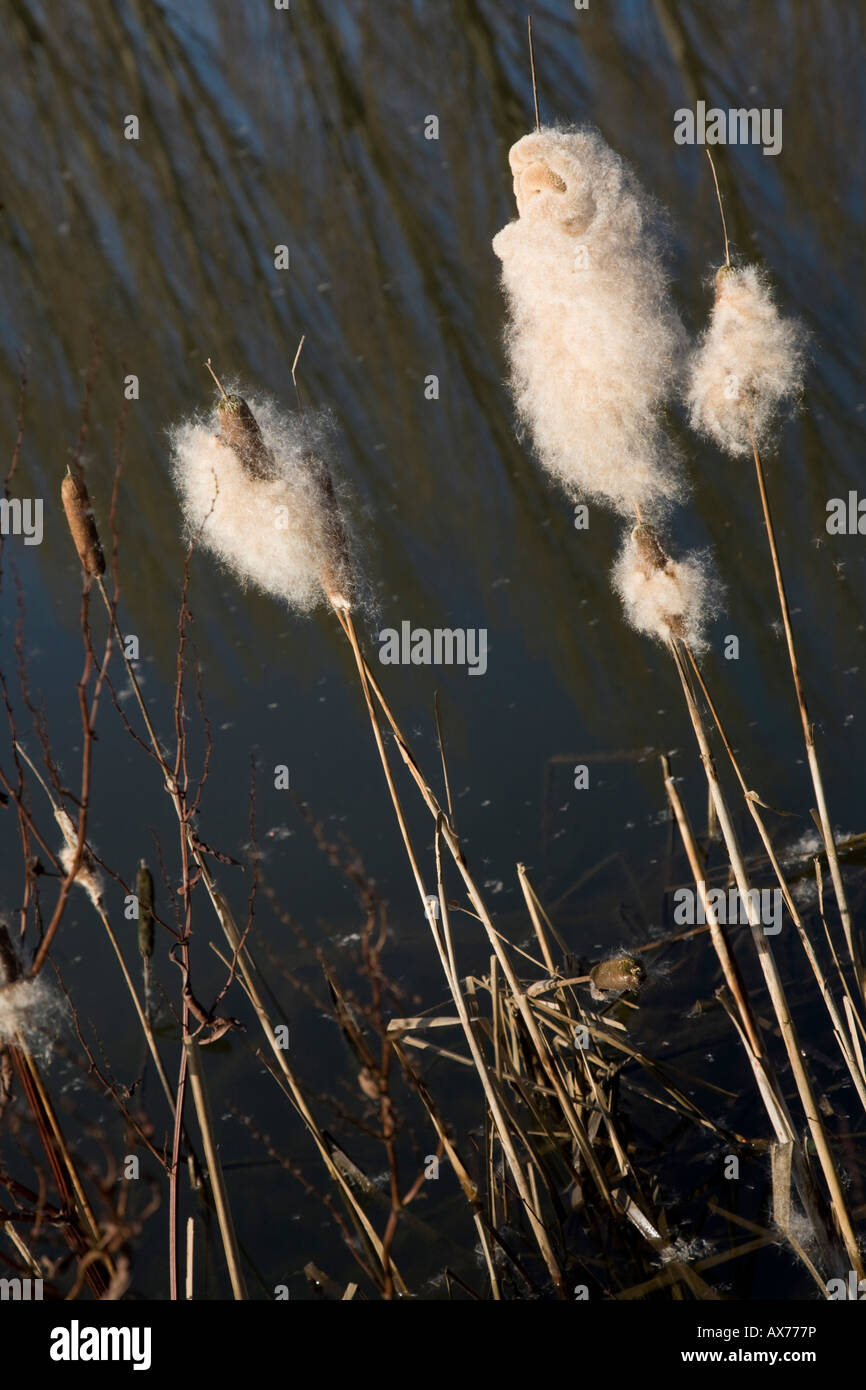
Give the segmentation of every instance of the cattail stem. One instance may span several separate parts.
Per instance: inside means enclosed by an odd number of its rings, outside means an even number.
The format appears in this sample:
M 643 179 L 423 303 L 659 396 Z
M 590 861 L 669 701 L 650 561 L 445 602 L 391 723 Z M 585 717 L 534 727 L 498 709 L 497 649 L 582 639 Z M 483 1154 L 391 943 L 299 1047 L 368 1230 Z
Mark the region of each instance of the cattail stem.
M 667 757 L 661 759 L 665 776 L 665 787 L 677 824 L 710 930 L 712 940 L 728 986 L 739 1013 L 744 1036 L 751 1054 L 749 1059 L 778 1144 L 794 1140 L 795 1132 L 749 1001 L 724 931 L 707 897 L 702 862 L 688 818 L 671 775 Z
M 443 839 L 463 880 L 471 903 L 486 932 L 521 1019 L 531 1039 L 535 1055 L 539 1060 L 581 1157 L 600 1194 L 615 1212 L 621 1212 L 584 1130 L 571 1097 L 566 1090 L 556 1064 L 546 1045 L 527 995 L 517 980 L 500 936 L 493 925 L 457 838 L 435 795 L 423 775 L 368 665 L 362 655 L 353 628 L 350 634 L 351 616 L 336 609 L 337 616 L 353 648 L 362 678 L 375 695 L 392 729 L 399 751 L 437 824 L 437 836 Z M 530 1191 L 530 1203 L 536 1200 Z M 785 1140 L 791 1132 L 786 1128 Z M 521 1173 L 521 1184 L 526 1180 Z M 527 1210 L 535 1210 L 531 1204 Z
M 106 1289 L 105 1279 L 88 1252 L 97 1248 L 100 1236 L 88 1204 L 85 1219 L 89 1241 L 85 1240 L 81 1225 L 74 1220 L 75 1197 L 73 1191 L 81 1190 L 80 1180 L 74 1172 L 71 1156 L 63 1138 L 58 1122 L 26 1042 L 19 1034 L 9 1048 L 10 1057 L 36 1125 L 63 1206 L 70 1216 L 64 1222 L 64 1233 L 69 1246 L 82 1262 L 87 1283 L 96 1299 L 102 1299 Z M 106 1252 L 100 1255 L 112 1278 L 115 1271 L 114 1264 Z
M 175 1107 L 174 1096 L 160 1057 L 155 1037 L 145 1013 L 142 1009 L 138 996 L 125 962 L 124 957 L 101 900 L 93 903 L 117 959 L 155 1065 L 160 1082 L 172 1113 Z M 57 817 L 57 805 L 45 781 L 23 747 L 16 742 L 17 751 L 27 764 L 41 785 Z
M 730 268 L 731 264 L 727 228 L 722 199 L 714 161 L 709 148 L 705 146 L 705 151 L 710 165 L 720 214 L 723 235 L 726 267 Z
M 231 949 L 237 954 L 237 965 L 244 985 L 295 1105 L 314 1139 L 331 1177 L 338 1187 L 352 1217 L 361 1230 L 365 1239 L 379 1256 L 381 1245 L 375 1232 L 347 1183 L 334 1166 L 324 1139 L 282 1049 L 277 1044 L 276 1033 L 262 1002 L 253 978 L 254 964 L 246 946 L 242 945 L 227 902 L 218 891 L 211 873 L 184 814 L 180 790 L 175 774 L 169 767 L 155 731 L 132 666 L 125 653 L 114 607 L 102 582 L 97 582 L 113 629 L 118 639 L 120 651 L 157 761 L 163 775 L 165 785 L 209 898 Z M 176 1257 L 169 1262 L 175 1296 L 177 1296 Z M 407 1293 L 405 1283 L 395 1270 L 395 1281 L 400 1292 Z M 186 1077 L 186 1057 L 184 1053 L 181 1069 L 184 1085 Z M 170 1218 L 170 1231 L 176 1232 L 176 1213 Z M 179 1084 L 178 1097 L 183 1092 Z
M 866 1073 L 855 1055 L 856 1033 L 848 1030 L 838 1010 L 832 991 L 818 960 L 813 945 L 784 875 L 759 808 L 760 801 L 755 792 L 749 790 L 739 764 L 691 648 L 686 645 L 686 650 L 693 672 L 720 736 L 743 794 L 744 800 L 755 824 L 780 887 L 782 895 L 825 1003 L 837 1041 L 862 1104 L 866 1110 Z M 854 1009 L 844 974 L 839 970 L 847 1007 Z
M 538 1209 L 538 1204 L 528 1187 L 521 1163 L 515 1149 L 497 1085 L 492 1078 L 479 1046 L 465 1002 L 456 963 L 450 924 L 450 916 L 441 863 L 442 819 L 440 815 L 436 831 L 436 859 L 438 896 L 441 914 L 444 948 L 435 924 L 427 914 L 441 963 L 485 1096 L 502 1147 L 535 1238 L 555 1285 L 561 1296 L 565 1294 L 563 1276 Z
M 457 1009 L 467 1042 L 513 1178 L 540 1250 L 556 1286 L 564 1298 L 564 1280 L 543 1224 L 536 1210 L 521 1163 L 514 1147 L 498 1093 L 491 1079 L 468 1016 L 452 954 L 447 957 L 430 915 L 425 888 L 389 763 L 371 695 L 371 674 L 360 648 L 351 613 L 334 604 L 334 609 L 352 649 L 369 719 L 391 799 L 424 914 L 429 922 L 446 979 Z M 440 874 L 439 900 L 446 940 L 451 941 L 447 907 L 439 864 L 439 822 L 437 818 L 437 869 Z
M 859 936 L 854 927 L 842 876 L 835 839 L 824 790 L 823 779 L 814 738 L 814 728 L 809 717 L 793 633 L 790 612 L 771 511 L 765 475 L 752 424 L 750 419 L 748 426 L 765 529 L 768 541 L 789 659 L 811 778 L 816 798 L 819 821 L 846 942 L 859 989 L 866 1000 L 866 971 Z
M 281 1084 L 307 1127 L 332 1179 L 340 1190 L 351 1216 L 363 1238 L 373 1251 L 380 1264 L 384 1265 L 382 1244 L 347 1180 L 335 1164 L 325 1138 L 307 1103 L 306 1098 L 288 1062 L 285 1049 L 279 1046 L 275 1027 L 268 1014 L 255 981 L 256 966 L 241 938 L 227 901 L 215 887 L 206 866 L 202 872 L 238 969 L 243 987 L 256 1013 L 283 1079 Z M 398 1292 L 405 1295 L 408 1291 L 404 1282 L 391 1260 L 391 1269 Z
M 540 122 L 534 56 L 532 29 L 532 20 L 531 15 L 527 15 L 527 30 L 531 77 L 535 124 L 536 131 L 540 131 Z
M 210 357 L 208 358 L 204 364 L 204 365 L 210 373 L 223 399 L 228 399 L 227 394 L 215 372 L 212 366 Z
M 191 1215 L 187 1220 L 186 1235 L 186 1265 L 185 1288 L 185 1297 L 186 1301 L 192 1301 L 194 1296 L 194 1256 L 195 1222 Z
M 297 347 L 294 359 L 292 363 L 291 374 L 296 396 L 299 411 L 303 411 L 303 406 L 297 374 L 297 369 L 302 350 L 306 339 L 306 335 L 302 334 Z
M 183 1040 L 187 1056 L 191 1088 L 200 1128 L 225 1256 L 235 1301 L 244 1301 L 248 1298 L 222 1166 L 213 1133 L 213 1123 L 198 1043 L 188 1037 Z
M 750 890 L 742 855 L 697 705 L 691 690 L 683 657 L 674 642 L 671 649 L 677 668 L 722 832 L 737 886 L 746 908 L 754 944 L 802 1105 L 830 1195 L 834 1212 L 852 1268 L 859 1271 L 863 1268 L 858 1246 L 833 1156 L 820 1117 L 811 1082 L 803 1062 L 801 1049 L 782 984 Z M 778 1142 L 796 1141 L 789 1116 L 786 1121 L 787 1135 Z M 804 1172 L 799 1174 L 801 1194 L 807 1200 L 808 1184 Z

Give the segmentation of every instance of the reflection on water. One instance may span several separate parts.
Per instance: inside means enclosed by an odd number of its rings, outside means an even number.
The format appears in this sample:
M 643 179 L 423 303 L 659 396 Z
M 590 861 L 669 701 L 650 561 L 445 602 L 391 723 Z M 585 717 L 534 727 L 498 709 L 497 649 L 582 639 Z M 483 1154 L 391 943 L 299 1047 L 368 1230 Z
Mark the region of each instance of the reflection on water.
M 336 416 L 372 593 L 366 625 L 487 628 L 490 646 L 486 677 L 436 670 L 459 826 L 503 931 L 525 936 L 514 864 L 525 861 L 575 953 L 587 958 L 671 924 L 666 888 L 684 872 L 666 817 L 656 749 L 672 749 L 697 823 L 706 797 L 669 663 L 624 626 L 607 584 L 617 525 L 596 509 L 582 533 L 515 437 L 501 350 L 502 305 L 491 238 L 512 214 L 507 148 L 532 122 L 523 7 L 506 0 L 444 0 L 431 4 L 299 3 L 288 12 L 226 3 L 63 5 L 4 0 L 2 139 L 3 416 L 12 449 L 22 367 L 27 377 L 23 441 L 13 493 L 46 498 L 44 544 L 4 546 L 3 665 L 13 685 L 20 590 L 28 677 L 65 779 L 74 785 L 80 760 L 78 574 L 58 504 L 60 477 L 78 434 L 85 375 L 99 347 L 83 455 L 98 516 L 107 520 L 126 377 L 140 384 L 125 412 L 118 500 L 123 627 L 140 638 L 144 686 L 163 734 L 169 737 L 183 547 L 167 463 L 167 427 L 213 399 L 202 361 L 291 405 L 291 364 L 303 333 L 302 390 Z M 773 502 L 835 821 L 848 833 L 864 828 L 855 769 L 866 751 L 860 700 L 865 587 L 861 538 L 826 536 L 825 502 L 856 487 L 863 444 L 862 320 L 854 289 L 862 282 L 862 17 L 855 6 L 627 1 L 578 10 L 552 0 L 533 9 L 539 94 L 544 119 L 593 120 L 671 213 L 675 294 L 692 331 L 705 322 L 709 272 L 721 255 L 718 217 L 702 151 L 673 144 L 673 111 L 694 100 L 784 108 L 784 150 L 774 159 L 753 148 L 716 151 L 733 243 L 768 264 L 785 307 L 808 322 L 815 354 L 803 410 L 769 464 Z M 258 765 L 257 826 L 268 885 L 314 943 L 350 939 L 359 927 L 355 898 L 270 770 L 288 764 L 293 792 L 334 834 L 347 834 L 391 908 L 390 969 L 409 995 L 433 1005 L 444 991 L 395 834 L 347 653 L 327 615 L 303 623 L 219 573 L 205 554 L 193 559 L 189 607 L 215 745 L 200 818 L 204 839 L 240 859 L 249 843 L 250 758 Z M 694 496 L 678 522 L 677 541 L 713 545 L 729 592 L 708 666 L 753 786 L 797 819 L 777 822 L 789 842 L 809 831 L 810 796 L 751 476 L 675 427 L 686 441 Z M 346 1269 L 340 1239 L 304 1211 L 301 1188 L 250 1137 L 242 1113 L 317 1180 L 316 1159 L 248 1049 L 225 1044 L 216 1109 L 239 1230 L 262 1270 L 257 1296 L 282 1281 L 303 1298 L 305 1260 Z M 106 701 L 95 752 L 92 841 L 128 883 L 140 857 L 163 845 L 174 883 L 176 843 L 159 782 Z M 91 1018 L 118 1075 L 137 1075 L 141 1061 L 115 968 L 82 902 L 73 902 L 54 952 L 83 1018 Z M 273 977 L 313 1090 L 340 1095 L 345 1046 L 314 1000 L 324 1001 L 320 969 L 263 901 L 255 930 L 293 978 Z M 638 1028 L 649 1052 L 663 1044 L 689 1074 L 709 1050 L 741 1074 L 725 1025 L 684 1023 L 684 1011 L 715 982 L 707 959 L 675 953 L 653 965 Z M 429 671 L 392 666 L 388 685 L 432 777 L 438 768 Z M 153 1224 L 136 1265 L 136 1288 L 165 1296 L 164 1251 Z M 19 908 L 14 830 L 5 828 L 3 911 Z M 761 1255 L 726 1274 L 741 1296 L 761 1296 Z M 459 928 L 466 968 L 487 969 L 487 952 L 466 917 Z M 69 1067 L 69 1104 L 109 1127 L 114 1114 L 83 1094 Z M 250 874 L 226 866 L 220 878 L 242 912 Z M 451 1231 L 450 1194 L 425 1203 L 440 1232 Z M 201 993 L 223 978 L 202 942 Z M 657 1133 L 657 1118 L 635 1101 L 635 1133 Z M 577 762 L 591 766 L 593 797 L 573 789 Z M 160 960 L 157 986 L 176 999 L 177 973 Z M 725 634 L 740 635 L 740 662 L 721 660 Z M 20 729 L 34 754 L 39 744 L 17 694 Z M 274 269 L 276 247 L 288 247 L 289 270 Z M 122 888 L 113 884 L 112 912 L 122 921 Z M 428 115 L 438 117 L 438 140 L 424 138 Z

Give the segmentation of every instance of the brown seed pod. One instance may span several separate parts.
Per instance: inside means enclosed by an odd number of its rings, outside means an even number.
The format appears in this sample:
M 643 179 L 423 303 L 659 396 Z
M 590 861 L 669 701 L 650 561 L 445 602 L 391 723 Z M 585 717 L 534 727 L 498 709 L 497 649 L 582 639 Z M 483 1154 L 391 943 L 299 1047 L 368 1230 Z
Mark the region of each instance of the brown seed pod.
M 648 579 L 656 572 L 661 571 L 673 572 L 673 562 L 663 547 L 654 528 L 646 523 L 641 523 L 632 530 L 632 537 L 635 543 L 644 573 Z M 673 635 L 680 638 L 685 636 L 685 628 L 681 614 L 665 614 L 665 620 Z
M 719 267 L 714 274 L 715 300 L 719 299 L 724 290 L 724 286 L 726 278 L 734 273 L 734 267 L 726 263 Z
M 148 960 L 152 957 L 154 948 L 153 906 L 153 883 L 152 876 L 145 860 L 142 859 L 137 873 L 136 886 L 139 913 L 138 924 L 138 941 L 140 953 L 144 959 Z
M 646 972 L 642 962 L 632 956 L 619 956 L 600 962 L 592 968 L 589 975 L 591 992 L 593 999 L 601 999 L 610 993 L 638 990 L 646 978 Z
M 105 571 L 105 560 L 86 486 L 82 478 L 68 471 L 62 482 L 61 495 L 68 525 L 82 566 L 87 574 L 93 577 L 101 576 Z
M 658 570 L 664 570 L 669 562 L 670 558 L 663 548 L 653 527 L 645 523 L 641 523 L 633 529 L 632 536 L 635 542 L 642 565 L 648 574 Z
M 259 425 L 245 400 L 238 395 L 227 395 L 218 400 L 217 411 L 220 424 L 222 441 L 234 450 L 241 464 L 253 477 L 264 480 L 272 479 L 276 472 L 274 458 L 264 441 Z
M 308 459 L 311 473 L 315 476 L 323 496 L 330 559 L 324 562 L 321 577 L 322 586 L 327 596 L 337 608 L 352 609 L 355 597 L 355 588 L 347 536 L 329 469 L 324 460 L 311 454 Z

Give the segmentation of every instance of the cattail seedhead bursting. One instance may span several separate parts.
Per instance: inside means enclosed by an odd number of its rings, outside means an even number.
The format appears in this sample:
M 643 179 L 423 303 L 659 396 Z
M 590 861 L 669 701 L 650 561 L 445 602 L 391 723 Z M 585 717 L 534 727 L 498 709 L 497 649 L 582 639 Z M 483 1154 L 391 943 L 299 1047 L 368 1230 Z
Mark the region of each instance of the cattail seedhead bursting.
M 243 467 L 255 478 L 268 479 L 275 477 L 275 465 L 273 455 L 265 444 L 259 425 L 245 400 L 237 395 L 227 395 L 217 401 L 217 413 L 220 424 L 220 437 L 226 445 L 234 450 Z
M 269 399 L 246 401 L 236 394 L 222 397 L 209 417 L 184 422 L 172 431 L 173 470 L 190 533 L 215 554 L 243 584 L 252 584 L 302 612 L 310 611 L 326 594 L 338 607 L 349 608 L 353 604 L 352 564 L 346 530 L 327 460 L 332 445 L 330 421 L 324 413 L 284 414 Z
M 751 453 L 753 435 L 756 446 L 768 444 L 784 405 L 794 403 L 801 393 L 806 363 L 806 334 L 801 324 L 780 314 L 765 276 L 754 266 L 739 268 L 724 266 L 716 274 L 714 303 L 709 324 L 692 360 L 688 390 L 688 403 L 692 427 L 715 441 L 725 452 L 734 457 Z
M 94 906 L 101 910 L 103 902 L 104 878 L 86 844 L 83 848 L 74 881 L 86 892 Z M 67 875 L 75 861 L 78 842 L 78 830 L 69 814 L 64 808 L 55 805 L 54 815 L 63 835 L 64 842 L 60 849 L 58 857 Z
M 506 342 L 511 368 L 511 385 L 520 419 L 529 430 L 543 466 L 572 492 L 598 499 L 626 515 L 665 510 L 683 491 L 663 429 L 662 412 L 685 353 L 685 335 L 670 299 L 661 250 L 657 210 L 626 165 L 591 127 L 571 130 L 543 129 L 525 136 L 511 148 L 510 161 L 519 216 L 495 236 L 492 247 L 501 261 L 509 314 Z
M 49 1060 L 63 1011 L 61 999 L 42 973 L 33 979 L 26 976 L 16 955 L 5 923 L 0 922 L 0 1045 L 15 1045 L 22 1042 L 29 1052 L 43 1061 Z
M 623 602 L 628 620 L 636 629 L 666 644 L 676 637 L 687 641 L 694 651 L 700 651 L 705 645 L 704 628 L 712 613 L 710 573 L 706 555 L 694 554 L 681 561 L 673 560 L 666 552 L 653 528 L 641 523 L 627 537 L 614 570 L 613 583 Z

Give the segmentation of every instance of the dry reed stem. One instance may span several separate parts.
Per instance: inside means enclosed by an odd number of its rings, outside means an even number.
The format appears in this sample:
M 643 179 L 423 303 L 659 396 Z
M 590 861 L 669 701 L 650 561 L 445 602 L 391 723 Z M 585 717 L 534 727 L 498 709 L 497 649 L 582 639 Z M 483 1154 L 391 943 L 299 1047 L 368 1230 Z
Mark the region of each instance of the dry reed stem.
M 684 660 L 676 645 L 671 642 L 670 647 L 680 677 L 688 711 L 691 719 L 736 883 L 747 910 L 752 937 L 811 1135 L 831 1198 L 831 1205 L 852 1268 L 856 1271 L 863 1268 L 858 1245 L 834 1160 L 819 1113 L 810 1079 L 804 1065 L 797 1035 L 780 977 L 751 894 L 742 855 L 697 705 L 692 693 Z M 796 1138 L 788 1117 L 788 1134 L 777 1136 L 780 1142 Z M 808 1204 L 808 1187 L 805 1181 L 800 1182 L 801 1195 Z
M 503 939 L 493 926 L 455 834 L 436 797 L 420 770 L 407 742 L 360 649 L 351 615 L 334 607 L 336 614 L 353 650 L 369 712 L 371 708 L 370 691 L 374 693 L 392 730 L 399 750 L 427 806 L 437 823 L 437 846 L 440 837 L 444 840 L 460 873 L 477 916 L 487 933 L 517 1009 L 530 1035 L 537 1059 L 541 1064 L 579 1152 L 601 1195 L 613 1210 L 621 1214 L 560 1074 L 555 1060 L 548 1050 L 527 997 L 517 980 L 503 946 Z M 373 716 L 374 731 L 381 758 L 384 752 L 378 725 Z M 389 767 L 385 775 L 392 786 Z M 519 1066 L 515 1066 L 515 1075 L 519 1074 Z M 419 871 L 415 880 L 421 883 Z
M 763 804 L 757 794 L 748 788 L 737 758 L 731 745 L 693 653 L 687 645 L 686 650 L 695 676 L 727 753 L 748 809 L 756 826 L 779 885 L 785 904 L 792 919 L 828 1012 L 838 1044 L 861 1102 L 866 1110 L 866 1077 L 861 1060 L 855 1056 L 854 1048 L 856 1035 L 853 1031 L 850 1035 L 840 1015 L 830 986 L 818 960 L 815 950 L 776 855 L 759 806 Z M 845 977 L 837 962 L 847 1005 L 853 1009 Z
M 547 1053 L 524 992 L 520 986 L 503 945 L 503 939 L 493 925 L 483 900 L 467 864 L 461 847 L 435 795 L 423 775 L 359 647 L 350 614 L 335 610 L 355 653 L 362 679 L 375 694 L 391 727 L 401 754 L 415 781 L 429 810 L 440 826 L 443 838 L 460 873 L 472 904 L 495 952 L 516 1005 L 538 1051 L 538 1056 L 552 1086 L 583 1158 L 601 1196 L 612 1208 L 612 1200 L 608 1183 L 587 1139 L 584 1130 L 553 1059 Z
M 674 783 L 667 758 L 662 758 L 666 790 L 675 817 L 716 950 L 723 968 L 730 993 L 735 1002 L 739 1016 L 737 1030 L 749 1058 L 760 1094 L 776 1136 L 776 1145 L 793 1144 L 794 1136 L 789 1115 L 758 1032 L 752 1011 L 737 968 L 731 956 L 732 974 L 725 968 L 730 950 L 714 908 L 708 899 L 700 856 L 687 815 Z M 755 1051 L 756 1040 L 759 1050 Z
M 537 1243 L 560 1296 L 565 1297 L 564 1279 L 539 1212 L 537 1200 L 528 1190 L 525 1177 L 513 1144 L 504 1112 L 501 1093 L 491 1077 L 469 1017 L 462 991 L 454 953 L 447 897 L 442 873 L 441 854 L 441 834 L 444 817 L 440 815 L 436 828 L 436 856 L 437 884 L 444 942 L 444 950 L 430 913 L 428 919 L 440 959 L 485 1095 L 504 1152 Z
M 77 1205 L 96 1247 L 102 1238 L 100 1230 L 82 1182 L 67 1145 L 57 1116 L 35 1060 L 30 1053 L 23 1038 L 16 1036 L 16 1045 L 22 1054 L 34 1088 L 38 1095 L 40 1104 L 47 1119 L 74 1191 Z M 106 1256 L 106 1261 L 113 1276 L 115 1271 L 110 1257 Z
M 861 1037 L 866 1042 L 866 1029 L 860 1013 L 855 1007 L 850 993 L 845 975 L 840 964 L 824 911 L 823 872 L 820 859 L 816 856 L 813 862 L 816 881 L 816 890 L 820 916 L 828 948 L 841 982 L 844 993 L 843 1000 L 848 1020 L 850 1038 L 856 1053 L 860 1070 L 866 1076 L 866 1068 L 860 1042 Z
M 494 1301 L 501 1301 L 501 1292 L 490 1245 L 491 1233 L 487 1225 L 476 1185 L 462 1161 L 437 1107 L 425 1083 L 410 1064 L 399 1043 L 395 1040 L 392 1045 L 400 1064 L 420 1098 L 426 1110 L 471 1210 L 486 1264 Z
M 255 966 L 246 946 L 242 941 L 227 901 L 215 887 L 205 866 L 203 877 L 239 971 L 244 989 L 256 1013 L 285 1083 L 281 1088 L 288 1094 L 310 1133 L 330 1175 L 343 1196 L 352 1218 L 373 1250 L 379 1263 L 385 1267 L 381 1241 L 344 1177 L 335 1165 L 323 1134 L 312 1114 L 302 1090 L 285 1056 L 285 1051 L 277 1045 L 275 1028 L 264 1005 L 254 980 Z M 407 1287 L 391 1261 L 396 1286 L 401 1294 L 408 1293 Z
M 188 1302 L 194 1299 L 194 1249 L 195 1227 L 194 1217 L 190 1216 L 187 1221 L 186 1238 L 185 1298 Z
M 78 1192 L 84 1192 L 62 1134 L 58 1121 L 25 1040 L 19 1034 L 9 1048 L 11 1059 L 35 1123 L 64 1208 L 69 1214 L 63 1222 L 64 1237 L 79 1261 L 79 1279 L 82 1273 L 96 1299 L 101 1299 L 107 1287 L 103 1276 L 90 1256 L 95 1255 L 106 1264 L 110 1277 L 114 1277 L 115 1267 L 109 1256 L 98 1249 L 101 1238 L 86 1196 L 79 1205 L 91 1242 L 90 1246 L 85 1242 L 81 1227 L 73 1219 Z
M 334 1166 L 322 1135 L 282 1049 L 277 1045 L 275 1030 L 255 985 L 252 972 L 255 968 L 247 947 L 242 944 L 227 901 L 217 890 L 212 876 L 184 815 L 176 773 L 168 765 L 156 734 L 133 668 L 125 653 L 115 611 L 102 581 L 98 579 L 98 584 L 146 729 L 180 825 L 220 925 L 237 960 L 244 986 L 281 1071 L 293 1103 L 312 1136 L 331 1177 L 340 1191 L 352 1218 L 361 1229 L 362 1237 L 369 1241 L 378 1259 L 382 1262 L 381 1242 L 350 1188 Z M 395 1271 L 398 1290 L 405 1295 L 408 1291 L 399 1273 Z M 185 1068 L 186 1053 L 182 1060 Z
M 31 1277 L 43 1280 L 45 1272 L 27 1244 L 15 1229 L 11 1217 L 5 1217 L 3 1224 L 3 1230 L 10 1242 L 24 1261 Z
M 430 924 L 447 982 L 452 993 L 476 1069 L 497 1128 L 497 1132 L 537 1243 L 560 1296 L 565 1297 L 564 1281 L 542 1222 L 536 1210 L 506 1123 L 501 1098 L 492 1082 L 469 1020 L 452 953 L 447 959 L 429 912 L 426 892 L 388 760 L 370 692 L 369 669 L 360 648 L 350 611 L 331 603 L 350 644 L 355 659 L 367 711 L 391 799 L 424 914 Z M 440 888 L 440 906 L 446 938 L 450 945 L 450 931 L 447 926 L 447 903 L 444 896 L 444 889 Z M 440 868 L 437 823 L 437 873 Z
M 222 1166 L 213 1136 L 213 1125 L 199 1047 L 194 1039 L 186 1037 L 183 1042 L 187 1055 L 191 1088 L 200 1128 L 225 1256 L 235 1301 L 244 1301 L 248 1298 Z M 191 1246 L 188 1242 L 187 1265 L 187 1287 L 190 1281 Z
M 160 1056 L 155 1036 L 140 1002 L 121 950 L 104 908 L 101 904 L 93 903 L 115 953 L 143 1032 L 147 1046 L 152 1056 L 159 1079 L 173 1117 L 175 1113 L 175 1098 Z M 38 770 L 21 745 L 16 740 L 16 748 L 40 783 L 57 818 L 57 805 L 51 792 Z
M 788 654 L 811 778 L 818 806 L 818 814 L 832 881 L 850 957 L 859 989 L 866 1000 L 866 972 L 859 937 L 855 931 L 845 889 L 823 784 L 823 779 L 814 738 L 814 728 L 809 718 L 791 621 L 790 612 L 771 511 L 763 466 L 756 442 L 751 420 L 748 425 L 765 530 L 768 541 Z
M 431 812 L 437 819 L 437 857 L 440 837 L 444 839 L 461 874 L 476 912 L 487 932 L 515 1003 L 532 1038 L 537 1057 L 545 1072 L 580 1153 L 602 1196 L 613 1206 L 612 1194 L 553 1058 L 548 1051 L 526 998 L 514 974 L 502 944 L 503 938 L 494 928 L 466 863 L 458 841 L 434 794 L 421 773 L 360 649 L 351 615 L 333 606 L 353 650 L 378 750 L 405 844 L 408 836 L 370 697 L 370 689 L 374 691 L 394 733 L 401 752 Z M 464 1001 L 454 996 L 500 1138 L 504 1139 L 503 1121 L 501 1117 L 502 1096 L 496 1096 L 497 1106 L 491 1105 L 492 1086 L 486 1066 L 476 1055 L 476 1044 L 468 1017 L 463 1018 Z M 538 1240 L 535 1192 L 527 1194 L 524 1186 L 526 1178 L 519 1166 L 514 1167 L 506 1148 L 516 1185 Z M 426 905 L 423 883 L 411 845 L 406 845 L 422 903 Z M 456 981 L 456 966 L 451 958 L 445 974 L 453 991 L 452 981 Z M 447 921 L 447 905 L 440 875 L 440 904 L 445 925 Z M 434 928 L 434 937 L 445 967 L 442 950 Z M 627 1167 L 623 1151 L 619 1145 L 619 1161 Z

